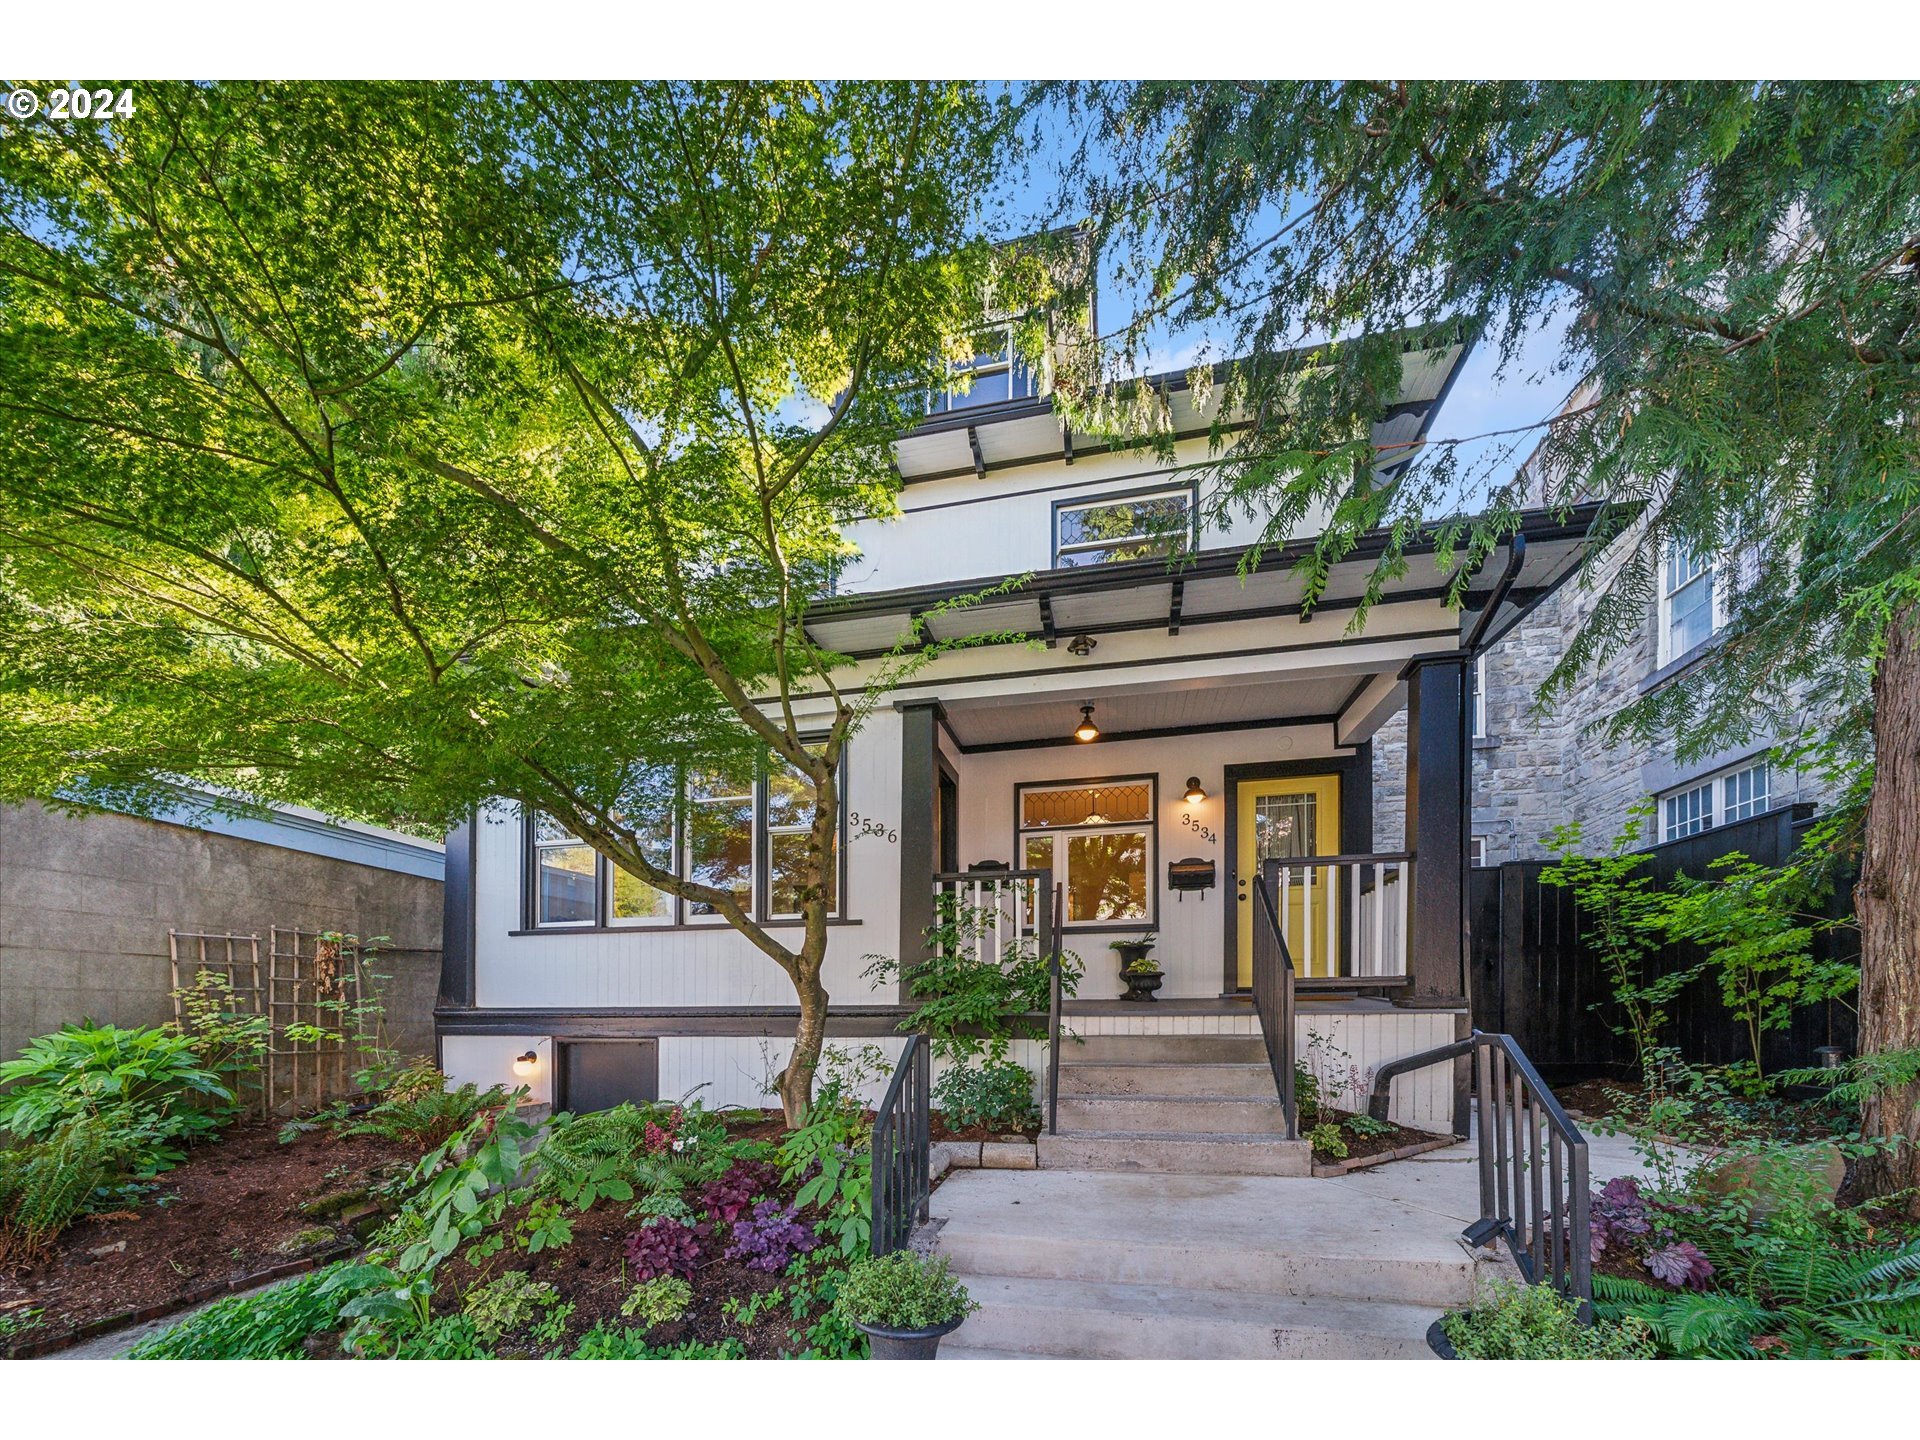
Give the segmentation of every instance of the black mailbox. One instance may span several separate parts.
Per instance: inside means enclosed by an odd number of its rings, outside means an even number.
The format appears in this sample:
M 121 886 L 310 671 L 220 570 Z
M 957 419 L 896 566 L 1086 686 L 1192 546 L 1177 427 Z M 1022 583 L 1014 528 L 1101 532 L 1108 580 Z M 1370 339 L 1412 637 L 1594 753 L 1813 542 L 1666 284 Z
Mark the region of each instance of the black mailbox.
M 1168 889 L 1182 893 L 1190 891 L 1203 892 L 1214 887 L 1216 883 L 1216 868 L 1214 860 L 1201 858 L 1186 858 L 1168 862 Z

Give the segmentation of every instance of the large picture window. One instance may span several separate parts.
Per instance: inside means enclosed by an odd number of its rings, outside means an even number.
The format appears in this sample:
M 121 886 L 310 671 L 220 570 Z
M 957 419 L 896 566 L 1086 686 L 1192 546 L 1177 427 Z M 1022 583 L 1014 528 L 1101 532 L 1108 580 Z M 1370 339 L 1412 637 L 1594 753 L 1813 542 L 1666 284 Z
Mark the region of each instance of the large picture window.
M 1151 775 L 1065 784 L 1042 784 L 1016 787 L 1016 806 L 1022 868 L 1049 868 L 1065 890 L 1064 922 L 1065 926 L 1142 927 L 1153 924 L 1155 824 L 1155 781 Z
M 658 868 L 731 893 L 749 915 L 763 921 L 799 919 L 805 897 L 806 843 L 811 824 L 815 790 L 810 780 L 782 762 L 733 773 L 695 773 L 679 787 L 669 785 L 670 810 L 649 829 L 637 830 L 646 858 Z M 725 923 L 714 906 L 682 901 L 601 856 L 551 817 L 537 814 L 529 823 L 527 920 L 534 928 L 586 928 Z M 828 911 L 839 914 L 841 848 L 836 826 L 833 860 L 826 881 Z
M 1059 502 L 1054 507 L 1055 532 L 1054 545 L 1056 567 L 1069 568 L 1165 557 L 1193 548 L 1194 493 L 1190 485 L 1138 494 L 1083 502 Z

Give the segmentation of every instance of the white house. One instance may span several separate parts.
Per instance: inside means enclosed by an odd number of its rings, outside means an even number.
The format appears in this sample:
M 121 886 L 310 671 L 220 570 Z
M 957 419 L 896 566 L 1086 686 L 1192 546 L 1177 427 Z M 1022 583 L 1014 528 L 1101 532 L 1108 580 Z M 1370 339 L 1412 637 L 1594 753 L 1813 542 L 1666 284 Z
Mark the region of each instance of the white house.
M 1058 889 L 1060 938 L 1088 970 L 1066 1022 L 1077 1035 L 1267 1035 L 1269 1053 L 1324 1061 L 1344 1084 L 1385 1060 L 1447 1042 L 1466 1031 L 1467 667 L 1577 565 L 1590 517 L 1537 514 L 1475 574 L 1464 609 L 1448 608 L 1443 575 L 1419 553 L 1356 630 L 1354 608 L 1384 537 L 1365 536 L 1307 615 L 1290 566 L 1317 538 L 1310 527 L 1244 578 L 1237 572 L 1257 523 L 1215 520 L 1205 501 L 1210 409 L 1170 376 L 1177 453 L 1172 464 L 1079 443 L 1018 363 L 984 359 L 973 386 L 896 444 L 901 513 L 849 527 L 858 554 L 807 622 L 821 645 L 856 658 L 848 681 L 868 680 L 920 614 L 1014 576 L 1027 577 L 1010 596 L 929 617 L 934 637 L 1010 632 L 1024 638 L 947 652 L 896 687 L 849 745 L 841 873 L 826 973 L 834 1040 L 898 1046 L 903 995 L 864 976 L 870 957 L 921 954 L 939 888 Z M 629 1095 L 674 1097 L 703 1084 L 707 1103 L 765 1104 L 763 1083 L 782 1063 L 795 1009 L 786 977 L 725 924 L 638 889 L 552 828 L 501 806 L 449 837 L 441 1057 L 454 1079 L 487 1082 L 523 1079 L 539 1099 L 579 1108 Z M 687 797 L 710 865 L 718 854 L 769 924 L 779 924 L 782 795 L 764 779 Z M 1258 873 L 1270 860 L 1298 1005 L 1293 1036 L 1274 1037 L 1274 1010 L 1254 1005 Z M 1424 437 L 1467 348 L 1456 343 L 1406 352 L 1400 401 L 1375 429 L 1382 442 Z M 1403 708 L 1408 712 L 1406 851 L 1375 853 L 1371 737 Z M 1124 1003 L 1110 944 L 1152 932 L 1166 980 L 1152 1004 Z M 1444 1128 L 1465 1087 L 1432 1070 L 1395 1092 L 1400 1118 Z M 1035 924 L 1031 898 L 1009 908 L 1011 925 Z

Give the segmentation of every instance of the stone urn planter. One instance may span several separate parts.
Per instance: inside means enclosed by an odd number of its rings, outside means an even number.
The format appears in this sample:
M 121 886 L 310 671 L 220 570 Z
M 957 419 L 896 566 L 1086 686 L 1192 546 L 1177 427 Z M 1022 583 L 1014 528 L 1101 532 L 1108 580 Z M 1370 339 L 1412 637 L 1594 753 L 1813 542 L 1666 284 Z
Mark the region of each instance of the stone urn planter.
M 1127 988 L 1120 998 L 1129 1001 L 1150 1002 L 1163 982 L 1164 974 L 1148 957 L 1156 938 L 1150 935 L 1138 939 L 1114 942 L 1111 947 L 1118 957 L 1120 978 Z
M 958 1316 L 935 1328 L 911 1330 L 891 1328 L 859 1322 L 858 1327 L 870 1338 L 870 1358 L 877 1360 L 934 1360 L 942 1338 L 963 1323 L 965 1316 Z
M 1429 1347 L 1438 1358 L 1445 1360 L 1456 1360 L 1460 1358 L 1448 1338 L 1440 1320 L 1434 1320 L 1426 1332 L 1426 1340 Z

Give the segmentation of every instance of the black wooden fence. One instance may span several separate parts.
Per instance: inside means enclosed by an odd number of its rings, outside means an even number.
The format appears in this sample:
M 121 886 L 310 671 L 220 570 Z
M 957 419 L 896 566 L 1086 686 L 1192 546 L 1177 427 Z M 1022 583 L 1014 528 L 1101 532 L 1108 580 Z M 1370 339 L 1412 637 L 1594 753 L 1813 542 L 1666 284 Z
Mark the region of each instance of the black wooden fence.
M 1600 961 L 1579 938 L 1583 927 L 1571 892 L 1539 881 L 1548 861 L 1524 861 L 1471 871 L 1473 1026 L 1513 1036 L 1550 1084 L 1631 1071 L 1632 1042 L 1612 1032 L 1616 1011 Z M 1799 804 L 1647 849 L 1651 876 L 1663 886 L 1679 873 L 1706 879 L 1712 860 L 1737 851 L 1763 865 L 1779 865 L 1792 854 L 1811 819 L 1813 807 Z M 1702 974 L 1675 1001 L 1666 1040 L 1691 1061 L 1720 1065 L 1750 1058 L 1747 1031 L 1725 1008 L 1712 975 Z M 1767 1034 L 1763 1060 L 1768 1070 L 1818 1063 L 1814 1048 L 1832 1043 L 1853 1052 L 1856 1016 L 1848 1003 L 1832 1001 L 1801 1008 L 1789 1028 Z M 1857 937 L 1845 928 L 1818 936 L 1816 954 L 1857 955 Z M 1667 971 L 1696 963 L 1700 952 L 1687 946 L 1665 948 L 1654 964 Z M 1844 878 L 1830 901 L 1830 915 L 1851 915 L 1850 882 Z

